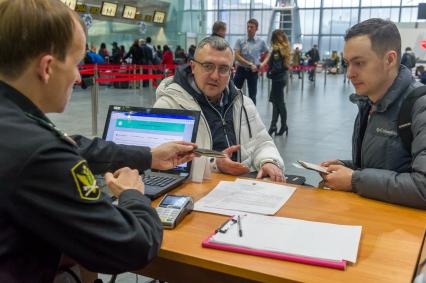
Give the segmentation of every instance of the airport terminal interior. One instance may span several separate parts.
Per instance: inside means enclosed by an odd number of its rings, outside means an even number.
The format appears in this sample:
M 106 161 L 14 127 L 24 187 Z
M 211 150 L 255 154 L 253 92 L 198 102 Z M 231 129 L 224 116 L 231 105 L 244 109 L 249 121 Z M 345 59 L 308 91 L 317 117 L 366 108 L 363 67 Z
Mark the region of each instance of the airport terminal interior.
M 306 53 L 316 44 L 321 59 L 314 69 L 314 79 L 308 79 L 308 71 L 290 71 L 285 93 L 288 130 L 287 134 L 272 137 L 284 161 L 286 174 L 305 176 L 307 185 L 316 187 L 322 179 L 318 173 L 301 168 L 297 163 L 298 159 L 316 163 L 332 159 L 351 159 L 352 135 L 354 120 L 358 111 L 357 106 L 349 101 L 349 96 L 355 91 L 350 81 L 346 79 L 345 68 L 342 60 L 345 31 L 353 25 L 369 18 L 390 19 L 398 25 L 402 39 L 402 48 L 411 47 L 417 58 L 417 64 L 421 65 L 426 56 L 421 40 L 426 38 L 425 21 L 418 19 L 419 0 L 214 0 L 127 0 L 113 1 L 81 0 L 75 1 L 61 0 L 76 10 L 85 22 L 88 30 L 88 48 L 97 53 L 104 42 L 109 54 L 103 56 L 106 64 L 111 60 L 113 43 L 124 47 L 126 53 L 135 40 L 151 38 L 153 47 L 168 45 L 174 54 L 179 45 L 183 50 L 183 58 L 174 58 L 174 64 L 186 64 L 188 56 L 188 49 L 212 33 L 212 27 L 215 21 L 223 21 L 227 26 L 225 38 L 233 48 L 238 39 L 246 36 L 246 22 L 253 17 L 260 23 L 256 35 L 270 46 L 271 34 L 276 29 L 283 29 L 291 42 L 292 55 L 296 47 L 301 50 L 301 67 L 307 64 Z M 155 90 L 162 79 L 154 79 L 144 84 L 140 81 L 131 80 L 127 82 L 101 81 L 92 86 L 88 79 L 85 86 L 77 84 L 64 114 L 48 114 L 57 127 L 69 134 L 80 134 L 91 137 L 101 137 L 109 105 L 121 105 L 151 107 L 156 99 Z M 264 72 L 260 74 L 257 89 L 257 109 L 267 130 L 271 121 L 272 105 L 269 99 L 271 83 Z M 116 282 L 151 282 L 149 278 L 128 273 L 119 275 Z M 131 63 L 131 58 L 120 58 L 120 64 Z M 110 275 L 100 275 L 104 282 L 108 282 Z M 248 94 L 247 87 L 243 85 L 243 93 Z

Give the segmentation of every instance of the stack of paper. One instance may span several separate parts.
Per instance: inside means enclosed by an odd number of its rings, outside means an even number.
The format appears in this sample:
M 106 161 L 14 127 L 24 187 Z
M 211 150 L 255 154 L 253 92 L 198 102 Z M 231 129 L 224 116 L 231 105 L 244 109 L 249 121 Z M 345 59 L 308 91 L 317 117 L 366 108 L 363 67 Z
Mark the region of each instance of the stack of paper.
M 226 181 L 222 181 L 207 195 L 195 203 L 194 210 L 221 214 L 230 215 L 240 214 L 244 212 L 254 213 L 268 215 L 273 215 L 280 209 L 291 196 L 295 190 L 294 188 L 283 185 L 276 184 L 252 180 L 238 179 L 234 182 Z
M 325 223 L 308 221 L 281 217 L 275 217 L 251 214 L 247 214 L 241 218 L 240 228 L 236 225 L 231 225 L 225 233 L 218 232 L 203 242 L 203 246 L 213 248 L 233 251 L 300 262 L 343 269 L 345 266 L 345 261 L 356 262 L 362 226 L 356 226 L 340 225 Z M 239 229 L 243 230 L 240 237 Z

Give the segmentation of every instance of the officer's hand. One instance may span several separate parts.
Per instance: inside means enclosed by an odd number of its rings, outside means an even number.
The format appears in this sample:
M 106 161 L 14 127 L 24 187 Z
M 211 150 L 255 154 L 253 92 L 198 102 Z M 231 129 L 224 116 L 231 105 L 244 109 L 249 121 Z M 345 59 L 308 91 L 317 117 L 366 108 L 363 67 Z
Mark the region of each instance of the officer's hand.
M 234 175 L 240 175 L 245 174 L 249 172 L 249 168 L 241 163 L 235 162 L 231 160 L 230 156 L 232 156 L 232 153 L 236 151 L 240 150 L 240 145 L 236 145 L 229 147 L 223 151 L 228 156 L 225 158 L 217 158 L 216 161 L 217 166 L 220 171 L 227 174 Z
M 176 142 L 171 142 L 165 143 L 151 150 L 152 156 L 152 161 L 151 168 L 161 170 L 166 170 L 171 169 L 177 166 L 177 165 L 191 161 L 195 157 L 200 156 L 192 151 L 198 146 L 193 143 L 181 141 Z
M 144 185 L 138 171 L 139 170 L 127 168 L 129 167 L 125 167 L 118 170 L 113 173 L 106 173 L 104 177 L 107 185 L 115 197 L 116 195 L 117 199 L 123 191 L 131 189 L 135 189 L 144 194 Z

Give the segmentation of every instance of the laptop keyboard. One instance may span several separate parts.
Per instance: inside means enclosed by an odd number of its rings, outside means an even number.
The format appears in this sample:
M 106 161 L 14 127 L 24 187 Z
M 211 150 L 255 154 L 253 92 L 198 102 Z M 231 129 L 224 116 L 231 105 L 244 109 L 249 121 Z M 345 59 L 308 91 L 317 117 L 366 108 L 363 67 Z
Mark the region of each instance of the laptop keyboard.
M 162 176 L 148 175 L 144 175 L 143 178 L 143 183 L 147 185 L 153 186 L 164 187 L 177 179 L 169 177 Z

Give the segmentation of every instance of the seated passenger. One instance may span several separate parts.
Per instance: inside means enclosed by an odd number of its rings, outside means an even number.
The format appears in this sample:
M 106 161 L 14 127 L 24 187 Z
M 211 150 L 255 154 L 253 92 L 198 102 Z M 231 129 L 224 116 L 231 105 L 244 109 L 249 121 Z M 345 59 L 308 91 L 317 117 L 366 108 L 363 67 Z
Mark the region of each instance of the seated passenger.
M 194 58 L 190 63 L 177 69 L 175 76 L 163 80 L 157 90 L 157 100 L 154 107 L 161 108 L 188 109 L 202 111 L 196 144 L 202 148 L 207 148 L 227 152 L 228 158 L 212 160 L 214 169 L 217 169 L 224 173 L 235 175 L 241 175 L 255 170 L 259 171 L 257 178 L 269 176 L 273 181 L 284 181 L 283 171 L 284 167 L 283 161 L 272 139 L 266 130 L 252 100 L 235 87 L 230 79 L 231 69 L 234 60 L 233 51 L 222 37 L 212 36 L 204 39 L 198 44 Z
M 327 166 L 330 173 L 324 177 L 326 186 L 337 190 L 352 191 L 362 196 L 392 203 L 426 209 L 426 96 L 418 98 L 412 109 L 412 116 L 411 131 L 414 138 L 411 144 L 411 151 L 405 148 L 397 129 L 398 117 L 403 101 L 411 91 L 421 85 L 414 80 L 409 69 L 400 63 L 401 51 L 401 39 L 398 29 L 394 23 L 380 19 L 369 19 L 350 28 L 345 35 L 344 58 L 348 65 L 347 76 L 354 86 L 356 91 L 351 97 L 351 101 L 358 105 L 359 113 L 355 121 L 352 143 L 352 160 L 348 161 L 330 160 L 321 164 Z

